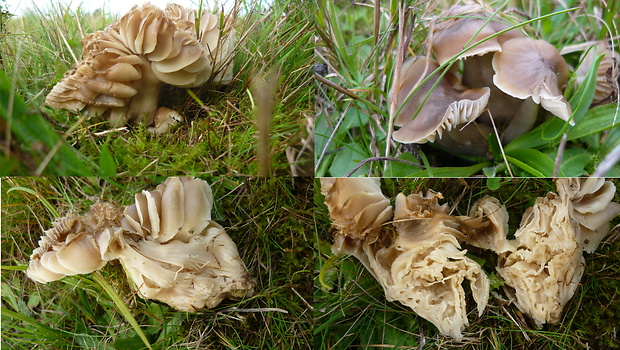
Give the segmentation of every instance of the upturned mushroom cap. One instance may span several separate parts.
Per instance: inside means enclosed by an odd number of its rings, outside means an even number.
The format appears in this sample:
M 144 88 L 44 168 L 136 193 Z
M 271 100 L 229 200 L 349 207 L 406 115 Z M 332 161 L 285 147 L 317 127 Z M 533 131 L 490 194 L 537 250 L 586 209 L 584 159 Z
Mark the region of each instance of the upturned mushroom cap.
M 580 237 L 583 248 L 586 252 L 591 253 L 596 249 L 604 237 L 609 233 L 610 223 L 612 219 L 620 214 L 620 204 L 612 202 L 616 191 L 615 185 L 610 181 L 606 181 L 602 178 L 594 178 L 590 177 L 581 179 L 573 178 L 556 180 L 558 193 L 563 200 L 571 205 L 572 209 L 570 213 L 573 220 L 579 225 Z
M 469 4 L 471 5 L 456 5 L 451 7 L 439 16 L 445 20 L 437 23 L 432 34 L 431 47 L 440 66 L 455 56 L 460 59 L 478 55 L 483 55 L 487 53 L 501 51 L 501 44 L 506 41 L 514 38 L 525 37 L 522 33 L 514 29 L 499 35 L 497 33 L 510 27 L 497 16 L 485 24 L 492 14 L 490 11 L 478 5 Z M 461 55 L 457 56 L 457 54 L 467 47 L 488 38 L 488 40 L 474 47 L 469 49 Z
M 236 246 L 221 226 L 211 220 L 211 210 L 213 206 L 213 199 L 210 186 L 204 181 L 199 179 L 173 177 L 166 180 L 153 191 L 144 191 L 136 195 L 135 203 L 126 208 L 121 224 L 124 233 L 121 237 L 123 241 L 118 246 L 123 247 L 118 256 L 133 284 L 141 296 L 162 301 L 181 311 L 192 312 L 204 307 L 212 308 L 228 297 L 239 297 L 252 294 L 254 283 L 240 257 Z
M 556 116 L 566 121 L 571 118 L 571 107 L 564 97 L 562 92 L 568 80 L 568 67 L 559 52 L 550 44 L 545 41 L 528 38 L 515 38 L 502 43 L 502 51 L 494 54 L 492 63 L 495 74 L 492 81 L 498 88 L 508 95 L 522 99 L 531 98 L 537 103 Z M 570 124 L 574 126 L 574 121 L 570 120 Z
M 38 282 L 43 283 L 54 281 L 66 276 L 93 272 L 103 267 L 107 262 L 116 256 L 107 253 L 107 243 L 99 238 L 103 235 L 107 235 L 106 229 L 111 226 L 120 224 L 120 209 L 110 203 L 97 203 L 91 207 L 88 213 L 83 216 L 78 216 L 74 214 L 70 214 L 56 221 L 51 229 L 45 231 L 39 242 L 39 247 L 34 250 L 30 258 L 29 267 L 26 272 L 28 277 Z
M 488 102 L 490 89 L 486 87 L 475 89 L 468 89 L 458 83 L 458 79 L 448 71 L 433 90 L 433 87 L 439 78 L 439 74 L 433 75 L 426 83 L 422 84 L 412 96 L 405 102 L 417 83 L 429 75 L 440 66 L 434 60 L 422 57 L 405 62 L 396 90 L 390 93 L 397 93 L 397 107 L 403 106 L 400 113 L 396 116 L 395 125 L 403 127 L 393 133 L 393 139 L 398 142 L 405 143 L 420 143 L 433 142 L 437 136 L 441 138 L 443 132 L 451 130 L 459 125 L 473 121 L 481 114 Z
M 390 219 L 392 215 L 392 208 L 388 199 L 383 195 L 381 191 L 379 178 L 321 178 L 321 191 L 325 197 L 325 202 L 328 207 L 333 226 L 337 228 L 342 234 L 349 236 L 355 239 L 362 239 L 371 232 L 375 230 L 380 229 L 381 225 Z
M 158 108 L 159 93 L 163 83 L 181 87 L 197 87 L 209 80 L 228 84 L 232 78 L 232 54 L 235 43 L 235 32 L 231 22 L 220 24 L 220 17 L 214 14 L 203 12 L 198 26 L 196 11 L 172 4 L 163 11 L 147 3 L 140 7 L 136 6 L 119 20 L 100 31 L 86 36 L 83 40 L 82 60 L 77 63 L 49 93 L 45 103 L 54 108 L 78 112 L 86 108 L 87 113 L 111 121 L 113 125 L 121 125 L 127 122 L 137 123 L 143 120 L 147 124 L 152 123 Z M 156 125 L 155 131 L 164 130 Z

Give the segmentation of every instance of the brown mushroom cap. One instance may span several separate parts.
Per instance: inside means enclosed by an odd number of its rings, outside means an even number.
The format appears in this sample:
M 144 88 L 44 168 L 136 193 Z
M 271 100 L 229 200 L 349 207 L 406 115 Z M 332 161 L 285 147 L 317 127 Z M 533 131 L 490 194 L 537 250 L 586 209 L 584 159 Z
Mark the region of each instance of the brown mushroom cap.
M 562 92 L 568 80 L 568 67 L 560 54 L 552 45 L 545 41 L 528 38 L 517 38 L 505 42 L 502 46 L 502 51 L 495 53 L 492 63 L 495 73 L 493 81 L 498 88 L 507 94 L 521 99 L 532 98 L 534 102 L 541 104 L 544 108 L 563 120 L 568 121 L 571 117 L 571 107 L 564 97 Z M 570 120 L 571 126 L 575 122 Z
M 433 90 L 432 88 L 439 78 L 438 74 L 433 75 L 426 83 L 422 84 L 406 103 L 405 102 L 417 82 L 421 79 L 426 68 L 425 78 L 440 66 L 434 61 L 423 57 L 407 61 L 403 66 L 400 79 L 396 90 L 398 106 L 404 105 L 395 120 L 395 125 L 403 127 L 392 134 L 394 140 L 403 143 L 425 143 L 429 141 L 433 142 L 437 136 L 441 137 L 444 130 L 448 131 L 461 124 L 470 122 L 477 118 L 483 111 L 488 101 L 490 89 L 486 87 L 477 89 L 469 89 L 459 84 L 457 78 L 448 71 Z
M 501 31 L 509 28 L 510 26 L 500 20 L 497 16 L 488 21 L 492 13 L 480 6 L 476 5 L 455 5 L 450 8 L 439 16 L 447 19 L 438 23 L 434 30 L 431 43 L 431 48 L 435 54 L 437 61 L 442 65 L 463 50 L 467 46 L 471 46 L 487 38 L 488 40 L 468 50 L 456 58 L 461 59 L 477 55 L 483 55 L 487 53 L 501 51 L 501 44 L 506 41 L 514 38 L 523 37 L 522 33 L 514 29 L 496 36 L 490 37 Z
M 379 229 L 383 223 L 390 219 L 392 215 L 392 208 L 388 199 L 383 195 L 381 191 L 379 178 L 321 178 L 321 191 L 325 197 L 325 202 L 329 209 L 331 219 L 335 227 L 337 227 L 342 234 L 357 239 L 362 239 L 372 231 Z

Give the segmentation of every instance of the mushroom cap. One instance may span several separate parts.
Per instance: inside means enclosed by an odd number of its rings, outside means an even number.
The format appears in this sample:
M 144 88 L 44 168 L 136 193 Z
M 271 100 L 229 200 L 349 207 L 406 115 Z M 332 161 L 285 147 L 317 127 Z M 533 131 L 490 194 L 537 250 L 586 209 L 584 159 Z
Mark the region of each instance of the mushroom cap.
M 213 206 L 213 198 L 211 188 L 205 181 L 199 179 L 171 177 L 151 191 L 144 191 L 136 195 L 135 203 L 126 208 L 121 223 L 124 232 L 122 245 L 123 249 L 117 254 L 134 286 L 143 297 L 162 301 L 181 311 L 192 312 L 204 307 L 212 308 L 228 297 L 239 297 L 252 294 L 254 283 L 240 257 L 235 244 L 225 232 L 222 226 L 211 220 L 211 210 Z
M 435 89 L 431 89 L 439 78 L 437 74 L 432 76 L 426 83 L 422 84 L 405 104 L 405 101 L 417 83 L 429 75 L 440 66 L 431 59 L 420 57 L 417 59 L 408 61 L 403 65 L 400 79 L 395 91 L 390 93 L 397 93 L 397 106 L 403 106 L 400 113 L 396 116 L 395 125 L 403 127 L 393 133 L 393 140 L 403 143 L 420 143 L 433 142 L 437 136 L 441 137 L 444 130 L 450 131 L 458 125 L 475 120 L 482 112 L 487 105 L 490 92 L 489 88 L 485 87 L 477 89 L 468 89 L 460 84 L 455 76 L 449 72 L 440 80 Z M 424 76 L 425 68 L 427 72 Z
M 609 102 L 613 102 L 615 97 L 617 101 L 618 91 L 618 77 L 619 71 L 618 64 L 620 61 L 620 55 L 616 52 L 610 49 L 606 45 L 598 44 L 598 55 L 604 54 L 605 56 L 599 64 L 597 71 L 596 85 L 593 103 Z M 594 49 L 590 49 L 582 59 L 582 62 L 576 70 L 576 84 L 581 86 L 596 58 Z
M 91 208 L 88 213 L 83 216 L 78 216 L 74 214 L 70 214 L 55 221 L 52 228 L 45 231 L 39 242 L 39 247 L 34 250 L 30 258 L 29 267 L 26 272 L 28 277 L 40 283 L 47 283 L 71 275 L 90 273 L 103 267 L 107 262 L 116 257 L 107 253 L 108 243 L 100 239 L 101 234 L 109 227 L 120 223 L 120 209 L 110 203 L 96 203 Z
M 606 181 L 602 178 L 596 178 L 591 177 L 578 179 L 577 178 L 559 179 L 555 180 L 559 196 L 572 207 L 571 213 L 571 218 L 579 225 L 580 237 L 583 248 L 586 252 L 591 253 L 596 249 L 602 240 L 609 232 L 611 219 L 620 215 L 620 204 L 612 202 L 616 192 L 615 185 L 610 181 Z
M 487 20 L 493 14 L 486 9 L 478 5 L 469 4 L 471 5 L 456 5 L 451 7 L 439 16 L 446 19 L 437 24 L 431 37 L 431 47 L 439 64 L 442 65 L 454 57 L 466 47 L 477 43 L 485 39 L 490 38 L 488 40 L 468 50 L 457 57 L 457 59 L 461 59 L 477 55 L 483 55 L 487 53 L 501 51 L 501 44 L 506 41 L 514 38 L 525 37 L 522 33 L 514 29 L 499 35 L 497 33 L 510 27 L 496 16 L 492 20 Z
M 382 224 L 389 220 L 392 215 L 392 208 L 388 199 L 383 195 L 381 191 L 379 178 L 321 178 L 321 191 L 325 198 L 325 202 L 329 210 L 333 226 L 337 228 L 344 235 L 349 236 L 355 239 L 362 239 L 371 232 L 381 228 Z
M 563 120 L 568 121 L 571 117 L 571 107 L 564 97 L 562 92 L 568 80 L 568 67 L 559 52 L 550 44 L 543 40 L 536 40 L 529 38 L 516 38 L 506 41 L 502 46 L 502 51 L 495 53 L 492 63 L 495 73 L 493 81 L 498 88 L 508 95 L 522 99 L 530 97 L 544 108 Z M 570 120 L 571 125 L 574 125 L 574 121 Z

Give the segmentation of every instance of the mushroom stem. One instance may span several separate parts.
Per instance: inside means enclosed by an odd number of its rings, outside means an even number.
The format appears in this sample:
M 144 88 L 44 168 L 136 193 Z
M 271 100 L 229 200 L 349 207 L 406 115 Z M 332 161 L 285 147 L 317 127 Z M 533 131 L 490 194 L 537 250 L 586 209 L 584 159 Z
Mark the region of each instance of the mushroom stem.
M 142 78 L 135 83 L 134 87 L 138 92 L 130 101 L 126 117 L 128 122 L 134 123 L 136 124 L 142 121 L 147 125 L 152 123 L 158 106 L 159 94 L 163 85 L 163 83 L 156 77 L 151 68 L 151 63 L 145 56 L 141 56 L 142 62 Z

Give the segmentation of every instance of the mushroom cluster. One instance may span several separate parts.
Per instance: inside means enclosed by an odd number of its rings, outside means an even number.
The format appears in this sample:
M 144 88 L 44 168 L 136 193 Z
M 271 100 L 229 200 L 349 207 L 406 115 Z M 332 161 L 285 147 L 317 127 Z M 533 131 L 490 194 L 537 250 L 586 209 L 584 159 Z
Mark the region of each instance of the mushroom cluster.
M 568 67 L 559 52 L 550 44 L 545 41 L 532 39 L 516 29 L 507 30 L 512 26 L 492 12 L 479 5 L 455 5 L 441 15 L 444 20 L 438 23 L 431 32 L 427 41 L 434 58 L 419 56 L 404 63 L 395 89 L 389 93 L 395 94 L 399 112 L 395 117 L 395 125 L 402 127 L 393 133 L 393 140 L 402 143 L 417 143 L 436 142 L 446 148 L 458 148 L 461 154 L 484 155 L 488 151 L 487 139 L 492 130 L 492 121 L 496 125 L 503 143 L 507 143 L 531 129 L 536 121 L 539 105 L 556 116 L 572 124 L 571 109 L 562 92 L 568 80 Z M 457 60 L 443 72 L 438 68 L 453 60 Z M 487 107 L 493 120 L 488 115 L 480 116 Z M 458 69 L 462 61 L 462 74 Z
M 104 30 L 89 34 L 82 39 L 82 59 L 59 81 L 46 98 L 45 104 L 57 109 L 66 109 L 75 113 L 83 111 L 89 115 L 98 117 L 115 126 L 131 123 L 155 124 L 149 131 L 160 133 L 166 132 L 170 126 L 183 119 L 180 114 L 165 107 L 159 107 L 159 95 L 164 83 L 179 87 L 197 87 L 210 80 L 217 83 L 229 83 L 232 79 L 232 56 L 235 43 L 235 31 L 231 20 L 221 24 L 219 15 L 187 9 L 175 4 L 169 4 L 164 11 L 147 3 L 141 6 L 135 6 L 118 21 L 108 26 Z
M 351 254 L 358 258 L 384 288 L 386 298 L 391 301 L 397 300 L 434 324 L 442 334 L 461 340 L 463 328 L 468 324 L 463 283 L 467 278 L 480 317 L 486 307 L 490 286 L 489 279 L 479 264 L 467 256 L 461 245 L 465 244 L 489 250 L 498 255 L 497 271 L 505 283 L 505 290 L 520 310 L 529 316 L 538 327 L 545 323 L 555 323 L 559 321 L 564 306 L 573 296 L 585 269 L 584 251 L 592 253 L 609 230 L 609 221 L 620 214 L 620 204 L 612 202 L 615 192 L 614 184 L 601 178 L 565 178 L 556 180 L 557 193 L 551 193 L 537 199 L 535 204 L 526 211 L 513 240 L 507 239 L 509 215 L 504 206 L 495 198 L 487 196 L 474 203 L 467 216 L 451 216 L 447 204 L 440 205 L 441 194 L 430 190 L 424 195 L 420 193 L 407 196 L 401 193 L 396 197 L 393 221 L 388 223 L 391 207 L 380 191 L 378 179 L 359 178 L 355 179 L 322 179 L 322 188 L 336 231 L 332 250 L 335 255 Z M 357 203 L 359 208 L 379 207 L 378 202 L 384 210 L 352 210 L 351 203 Z M 359 198 L 377 198 L 363 203 Z M 343 222 L 349 222 L 349 226 L 343 227 Z
M 240 257 L 235 244 L 225 232 L 222 226 L 211 220 L 213 200 L 211 189 L 204 180 L 190 178 L 169 178 L 152 191 L 144 191 L 135 195 L 135 203 L 123 209 L 108 203 L 96 203 L 84 217 L 71 214 L 57 221 L 52 229 L 46 231 L 39 243 L 40 247 L 34 250 L 27 273 L 28 277 L 40 283 L 47 283 L 69 275 L 89 273 L 98 270 L 111 260 L 119 259 L 134 287 L 142 297 L 162 301 L 181 311 L 194 312 L 202 308 L 212 308 L 228 297 L 239 298 L 253 293 L 253 281 Z

